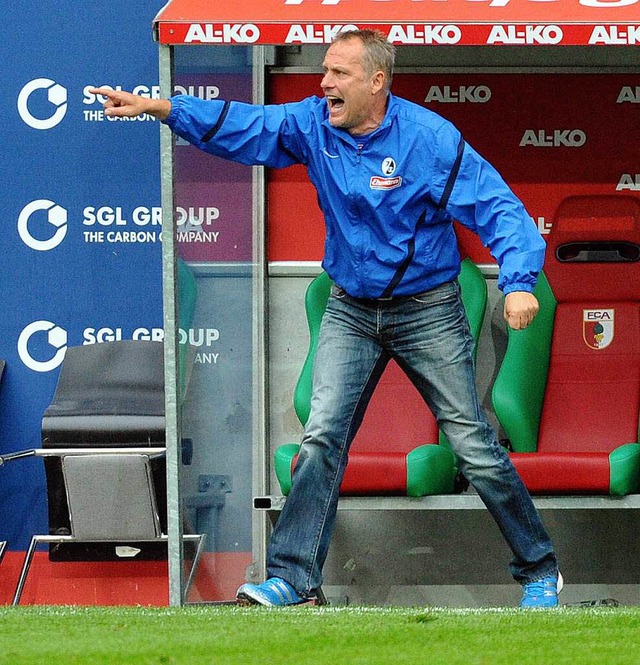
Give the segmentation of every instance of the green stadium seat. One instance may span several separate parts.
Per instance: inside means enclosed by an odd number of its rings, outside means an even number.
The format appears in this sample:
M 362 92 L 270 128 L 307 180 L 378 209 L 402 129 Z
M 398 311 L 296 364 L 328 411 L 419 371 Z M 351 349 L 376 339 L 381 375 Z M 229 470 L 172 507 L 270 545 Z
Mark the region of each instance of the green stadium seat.
M 508 347 L 491 394 L 495 411 L 511 443 L 513 461 L 531 494 L 595 494 L 626 495 L 640 491 L 640 446 L 638 436 L 640 413 L 640 199 L 627 196 L 578 197 L 566 198 L 557 211 L 548 239 L 545 265 L 535 291 L 541 310 L 531 326 L 521 331 L 509 331 Z
M 441 439 L 435 419 L 415 388 L 396 363 L 390 360 L 373 395 L 362 424 L 352 444 L 346 471 L 341 487 L 341 495 L 396 495 L 419 496 L 452 493 L 459 490 L 457 461 L 445 441 Z M 299 421 L 304 425 L 309 415 L 312 385 L 312 369 L 317 347 L 320 323 L 326 307 L 332 283 L 328 275 L 322 272 L 308 287 L 305 302 L 310 338 L 309 348 L 294 393 L 294 406 Z M 464 259 L 460 279 L 463 300 L 473 335 L 477 344 L 486 308 L 487 288 L 485 280 L 477 266 L 470 259 Z M 286 496 L 290 490 L 292 473 L 300 446 L 296 444 L 285 444 L 277 448 L 275 455 L 275 469 L 282 493 Z

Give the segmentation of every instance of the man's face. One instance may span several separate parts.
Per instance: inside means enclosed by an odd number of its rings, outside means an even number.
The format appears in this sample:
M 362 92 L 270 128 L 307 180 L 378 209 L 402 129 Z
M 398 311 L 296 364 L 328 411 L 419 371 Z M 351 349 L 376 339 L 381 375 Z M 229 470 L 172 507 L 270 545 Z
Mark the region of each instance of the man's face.
M 323 63 L 324 76 L 320 85 L 327 101 L 329 112 L 329 121 L 332 126 L 342 128 L 355 135 L 361 134 L 371 130 L 371 120 L 374 108 L 374 88 L 371 77 L 366 74 L 363 64 L 364 58 L 364 47 L 359 38 L 333 43 L 327 51 Z

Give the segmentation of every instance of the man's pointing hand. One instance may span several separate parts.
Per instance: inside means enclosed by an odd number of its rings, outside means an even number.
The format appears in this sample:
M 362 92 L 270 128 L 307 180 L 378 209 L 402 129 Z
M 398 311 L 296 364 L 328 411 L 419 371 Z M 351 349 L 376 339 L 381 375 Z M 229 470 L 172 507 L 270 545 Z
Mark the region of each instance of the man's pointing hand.
M 88 92 L 106 97 L 107 101 L 104 104 L 105 114 L 110 117 L 135 117 L 144 113 L 150 114 L 160 120 L 165 120 L 169 115 L 171 111 L 171 101 L 164 99 L 151 99 L 123 91 L 115 91 L 108 88 L 93 88 Z

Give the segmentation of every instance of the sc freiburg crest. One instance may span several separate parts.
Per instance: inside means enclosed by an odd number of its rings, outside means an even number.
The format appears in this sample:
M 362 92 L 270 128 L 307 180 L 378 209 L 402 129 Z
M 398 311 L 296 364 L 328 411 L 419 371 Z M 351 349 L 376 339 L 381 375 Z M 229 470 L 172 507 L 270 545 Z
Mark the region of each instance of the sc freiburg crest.
M 614 309 L 591 309 L 589 310 L 583 310 L 583 338 L 587 346 L 595 350 L 601 350 L 610 345 L 614 337 Z

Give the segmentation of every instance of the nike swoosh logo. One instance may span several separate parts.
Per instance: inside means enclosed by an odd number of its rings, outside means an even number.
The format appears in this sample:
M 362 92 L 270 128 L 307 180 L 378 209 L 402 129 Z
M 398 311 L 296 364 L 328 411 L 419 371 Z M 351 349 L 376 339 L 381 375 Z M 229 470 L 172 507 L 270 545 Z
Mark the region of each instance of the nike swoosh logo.
M 327 156 L 332 159 L 337 159 L 340 157 L 337 155 L 333 155 L 329 153 L 326 148 L 323 148 L 323 153 Z

